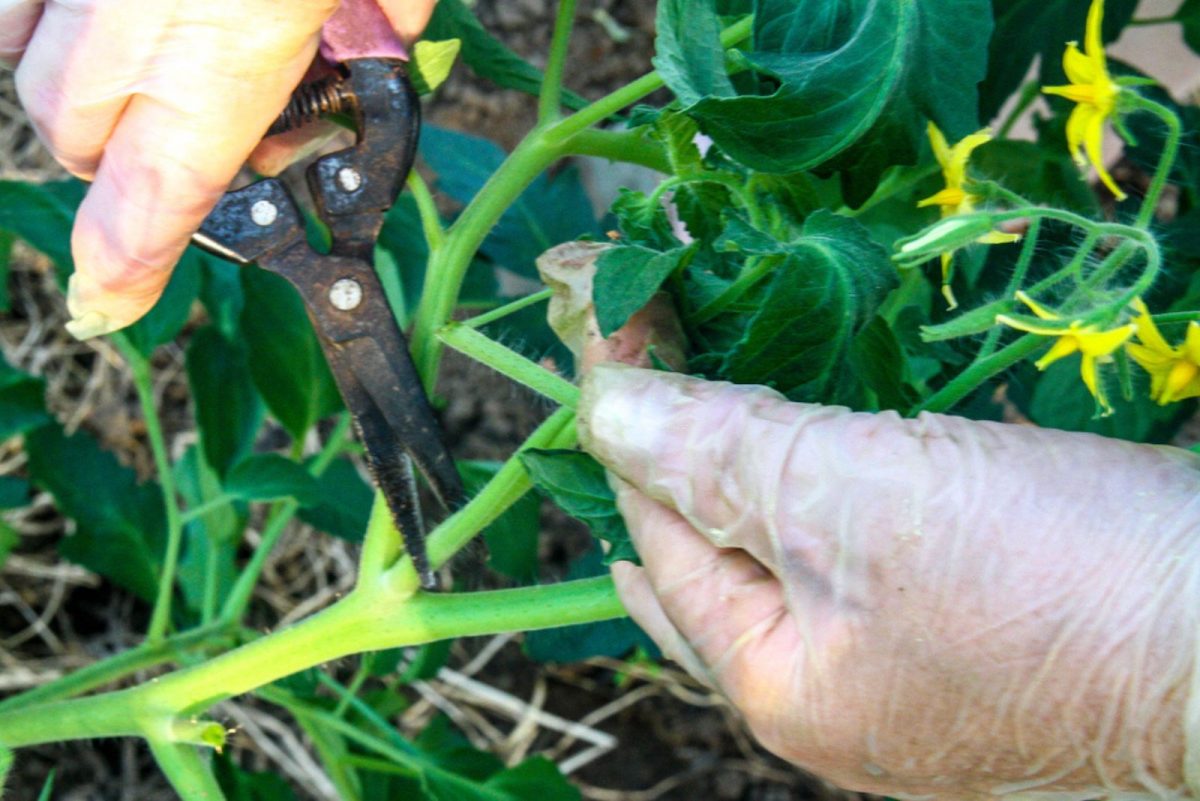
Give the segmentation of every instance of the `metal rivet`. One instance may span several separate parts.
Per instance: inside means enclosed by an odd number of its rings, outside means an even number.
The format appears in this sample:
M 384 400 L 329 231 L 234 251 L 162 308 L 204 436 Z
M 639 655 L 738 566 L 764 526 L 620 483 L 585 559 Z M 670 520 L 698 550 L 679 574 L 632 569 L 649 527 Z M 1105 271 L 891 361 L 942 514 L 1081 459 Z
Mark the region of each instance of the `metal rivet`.
M 278 208 L 270 200 L 262 199 L 254 203 L 250 210 L 250 214 L 251 218 L 255 224 L 265 227 L 271 225 L 278 217 Z
M 363 180 L 361 175 L 358 171 L 351 167 L 342 167 L 337 174 L 337 178 L 340 186 L 346 192 L 353 192 L 357 190 L 362 186 Z
M 343 311 L 349 311 L 359 306 L 363 296 L 363 288 L 357 280 L 350 278 L 342 278 L 333 283 L 329 291 L 329 300 L 334 307 Z

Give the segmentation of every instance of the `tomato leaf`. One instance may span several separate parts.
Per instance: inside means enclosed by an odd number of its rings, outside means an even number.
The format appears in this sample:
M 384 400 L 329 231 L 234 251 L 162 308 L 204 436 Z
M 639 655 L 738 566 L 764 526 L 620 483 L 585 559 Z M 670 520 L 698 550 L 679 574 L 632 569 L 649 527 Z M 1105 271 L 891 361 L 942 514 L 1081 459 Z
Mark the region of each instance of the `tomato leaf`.
M 424 32 L 424 37 L 431 40 L 460 39 L 462 60 L 479 75 L 489 79 L 502 87 L 537 95 L 541 87 L 543 72 L 527 62 L 489 33 L 479 22 L 464 0 L 441 0 L 434 5 L 433 14 Z M 563 104 L 577 110 L 587 105 L 587 100 L 568 90 L 563 92 Z
M 45 384 L 43 380 L 29 375 L 12 367 L 0 357 L 0 442 L 15 435 L 30 431 L 52 421 L 44 406 Z
M 76 521 L 76 532 L 59 542 L 59 550 L 63 557 L 112 580 L 147 601 L 154 599 L 165 529 L 165 514 L 161 488 L 154 482 L 138 483 L 134 471 L 121 465 L 112 454 L 101 449 L 93 438 L 80 432 L 67 436 L 57 424 L 49 424 L 26 435 L 30 477 L 35 484 L 53 495 L 61 512 Z
M 743 71 L 731 80 L 719 74 L 725 58 L 716 35 L 716 0 L 670 0 L 659 4 L 656 66 L 683 104 L 724 152 L 743 164 L 764 172 L 794 172 L 821 166 L 840 154 L 843 164 L 854 165 L 859 198 L 888 165 L 914 162 L 925 137 L 925 119 L 931 119 L 954 141 L 972 132 L 978 125 L 976 85 L 986 72 L 985 47 L 992 30 L 987 0 L 884 2 L 877 0 L 756 0 L 753 35 L 749 48 L 729 54 L 735 67 Z
M 761 305 L 750 319 L 744 335 L 725 359 L 722 373 L 737 383 L 768 384 L 797 400 L 829 402 L 851 402 L 857 381 L 848 354 L 855 336 L 871 320 L 887 292 L 898 282 L 886 251 L 871 240 L 865 228 L 852 220 L 822 210 L 810 216 L 799 239 L 776 247 L 785 256 L 761 297 Z
M 319 420 L 342 408 L 342 401 L 300 297 L 287 281 L 273 274 L 254 267 L 242 267 L 245 306 L 240 317 L 241 331 L 249 352 L 249 368 L 257 389 L 271 412 L 294 438 L 299 439 Z
M 0 228 L 16 235 L 51 259 L 58 269 L 58 278 L 63 285 L 74 268 L 70 249 L 71 233 L 75 212 L 84 195 L 85 185 L 74 178 L 66 180 L 36 184 L 17 181 L 0 181 Z
M 278 454 L 268 453 L 252 455 L 239 462 L 230 469 L 223 483 L 225 493 L 236 498 L 249 501 L 259 501 L 294 498 L 304 505 L 314 505 L 320 503 L 324 496 L 313 476 L 301 465 Z
M 175 267 L 165 290 L 150 311 L 133 325 L 123 331 L 133 346 L 147 356 L 158 346 L 174 339 L 188 320 L 192 307 L 199 293 L 201 284 L 201 255 L 193 249 L 188 249 Z
M 576 169 L 569 166 L 551 174 L 543 174 L 533 181 L 504 213 L 481 247 L 481 252 L 498 265 L 526 277 L 537 279 L 535 259 L 555 245 L 598 231 L 595 216 Z M 438 187 L 456 201 L 467 204 L 506 159 L 505 151 L 490 140 L 434 126 L 425 126 L 422 133 L 421 154 L 438 175 Z
M 220 475 L 224 476 L 230 467 L 249 453 L 256 433 L 262 421 L 263 409 L 250 373 L 245 344 L 228 339 L 218 328 L 210 325 L 195 332 L 189 344 L 186 355 L 186 367 L 193 396 L 194 412 L 206 462 Z
M 567 513 L 587 524 L 595 536 L 609 544 L 610 548 L 605 557 L 605 564 L 625 559 L 640 564 L 623 520 L 615 504 L 615 494 L 608 484 L 603 467 L 591 456 L 581 451 L 528 449 L 520 452 L 520 458 L 536 487 Z
M 298 510 L 298 517 L 315 528 L 338 538 L 352 542 L 360 542 L 364 536 L 369 518 L 374 493 L 349 460 L 343 458 L 334 460 L 322 474 L 314 479 L 318 488 L 315 502 Z
M 25 479 L 11 476 L 0 476 L 0 509 L 9 509 L 23 506 L 28 503 L 31 489 L 29 482 Z
M 593 295 L 598 323 L 602 335 L 607 337 L 624 325 L 632 315 L 645 306 L 656 293 L 667 277 L 680 267 L 691 252 L 691 248 L 681 247 L 662 253 L 636 245 L 614 247 L 603 252 L 597 260 L 593 288 Z

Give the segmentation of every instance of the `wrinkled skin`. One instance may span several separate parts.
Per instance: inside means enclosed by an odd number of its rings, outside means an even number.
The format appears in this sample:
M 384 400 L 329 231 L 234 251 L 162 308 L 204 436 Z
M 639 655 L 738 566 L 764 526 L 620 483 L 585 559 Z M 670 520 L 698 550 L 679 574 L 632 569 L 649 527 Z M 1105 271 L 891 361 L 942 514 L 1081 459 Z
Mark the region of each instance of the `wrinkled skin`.
M 0 63 L 15 66 L 18 92 L 31 120 L 57 160 L 74 174 L 93 182 L 75 222 L 71 244 L 76 266 L 68 297 L 72 332 L 81 337 L 98 335 L 131 324 L 153 306 L 190 237 L 253 151 L 314 60 L 322 27 L 339 8 L 338 0 L 51 0 L 0 0 Z M 401 39 L 414 38 L 425 25 L 435 0 L 384 0 L 379 4 Z M 257 166 L 271 173 L 285 165 L 307 135 L 302 133 L 260 149 Z
M 618 365 L 600 365 L 586 378 L 580 413 L 580 441 L 616 475 L 619 501 L 645 568 L 619 562 L 613 571 L 629 611 L 668 653 L 731 698 L 762 742 L 777 753 L 847 788 L 904 796 L 983 797 L 1026 789 L 1078 791 L 1062 797 L 1093 798 L 1108 790 L 1183 791 L 1184 728 L 1200 608 L 1200 461 L 1187 452 L 1070 433 L 931 415 L 911 419 L 789 402 L 768 389 L 716 383 Z

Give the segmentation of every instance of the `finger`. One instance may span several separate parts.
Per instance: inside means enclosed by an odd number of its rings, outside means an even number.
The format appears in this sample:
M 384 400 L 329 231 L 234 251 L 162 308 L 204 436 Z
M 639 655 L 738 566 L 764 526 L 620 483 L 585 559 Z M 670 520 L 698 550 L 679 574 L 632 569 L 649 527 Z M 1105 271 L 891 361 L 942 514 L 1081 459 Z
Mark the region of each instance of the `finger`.
M 652 590 L 672 628 L 680 633 L 716 682 L 724 683 L 724 672 L 731 666 L 739 666 L 739 656 L 746 645 L 770 633 L 777 626 L 791 627 L 781 585 L 769 571 L 743 551 L 718 548 L 701 536 L 677 513 L 652 500 L 625 483 L 617 481 L 618 506 L 626 520 Z
M 87 2 L 69 3 L 52 0 L 46 5 L 15 75 L 16 86 L 23 105 L 36 131 L 53 155 L 69 172 L 86 179 L 93 178 L 104 146 L 128 100 L 143 79 L 170 22 L 176 3 Z
M 139 94 L 130 101 L 107 144 L 94 183 L 78 213 L 72 243 L 77 268 L 68 297 L 72 333 L 82 338 L 109 332 L 134 322 L 154 304 L 190 237 L 224 191 L 299 82 L 315 52 L 321 18 L 315 14 L 308 28 L 296 27 L 266 44 L 223 26 L 216 20 L 193 20 L 179 26 L 175 41 L 163 44 L 153 75 L 142 81 Z
M 715 681 L 707 667 L 668 618 L 652 587 L 644 569 L 627 561 L 619 561 L 612 565 L 611 570 L 618 594 L 630 616 L 655 643 L 666 657 L 680 664 L 690 675 L 711 688 L 718 689 Z
M 717 546 L 744 548 L 777 572 L 782 564 L 778 538 L 781 485 L 797 450 L 821 441 L 819 428 L 845 412 L 839 408 L 789 403 L 776 392 L 763 388 L 702 381 L 677 374 L 600 364 L 585 381 L 580 408 L 580 441 L 614 472 L 651 497 L 672 507 Z M 805 489 L 801 484 L 785 488 L 793 496 Z
M 317 120 L 299 129 L 268 137 L 261 142 L 250 155 L 248 161 L 251 168 L 260 175 L 275 176 L 292 164 L 314 154 L 346 129 L 326 120 Z
M 428 23 L 437 0 L 379 0 L 379 5 L 389 20 L 393 29 L 405 43 L 410 44 L 418 38 Z
M 0 0 L 0 65 L 12 68 L 16 66 L 24 52 L 43 11 L 43 0 Z

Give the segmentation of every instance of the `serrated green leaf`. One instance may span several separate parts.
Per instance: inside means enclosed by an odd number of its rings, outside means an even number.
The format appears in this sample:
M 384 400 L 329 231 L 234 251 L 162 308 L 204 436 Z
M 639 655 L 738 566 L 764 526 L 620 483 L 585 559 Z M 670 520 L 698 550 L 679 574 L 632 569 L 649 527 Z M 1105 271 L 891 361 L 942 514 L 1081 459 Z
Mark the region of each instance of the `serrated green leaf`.
M 216 326 L 208 326 L 197 331 L 189 343 L 186 355 L 186 367 L 193 398 L 194 412 L 205 459 L 218 475 L 225 475 L 230 466 L 249 453 L 256 433 L 262 422 L 263 408 L 250 373 L 246 348 L 243 343 L 227 338 Z
M 580 451 L 529 449 L 520 452 L 520 459 L 537 489 L 545 494 L 568 514 L 586 523 L 596 537 L 608 543 L 610 547 L 605 557 L 605 564 L 625 560 L 640 564 L 623 519 L 616 507 L 615 494 L 608 484 L 603 467 L 591 456 Z
M 174 339 L 188 320 L 192 307 L 198 296 L 201 284 L 201 260 L 197 251 L 188 249 L 174 269 L 166 289 L 149 312 L 123 332 L 132 345 L 147 356 L 158 346 Z
M 0 181 L 0 228 L 14 234 L 51 259 L 57 267 L 60 282 L 64 287 L 66 279 L 74 269 L 70 248 L 71 234 L 75 212 L 84 195 L 84 183 L 74 179 L 36 184 L 19 181 Z
M 1035 58 L 1040 58 L 1040 75 L 1037 79 L 1042 86 L 1065 84 L 1066 80 L 1061 66 L 1066 43 L 1070 41 L 1083 42 L 1089 3 L 1084 0 L 991 0 L 995 29 L 988 47 L 988 74 L 980 88 L 980 115 L 982 119 L 992 119 L 1025 78 Z M 1106 43 L 1115 41 L 1133 16 L 1138 0 L 1106 0 L 1102 38 Z
M 252 455 L 235 464 L 229 471 L 223 483 L 223 488 L 226 494 L 239 499 L 250 501 L 261 501 L 294 498 L 303 505 L 311 506 L 320 503 L 324 496 L 313 476 L 301 465 L 278 454 L 267 453 Z
M 275 275 L 248 265 L 241 272 L 246 304 L 240 318 L 241 333 L 249 351 L 249 368 L 257 389 L 271 412 L 295 439 L 300 439 L 317 421 L 342 409 L 342 401 L 300 297 L 287 281 Z
M 498 518 L 486 527 L 482 533 L 488 548 L 488 566 L 500 574 L 521 582 L 531 582 L 537 578 L 538 571 L 539 515 L 539 502 L 538 497 L 526 494 Z M 467 497 L 473 496 L 493 477 L 501 465 L 497 462 L 488 462 L 462 460 L 455 462 L 463 479 Z
M 438 41 L 423 39 L 415 43 L 410 64 L 410 76 L 419 94 L 429 94 L 436 90 L 448 77 L 463 44 L 459 38 Z
M 787 254 L 761 296 L 761 305 L 751 318 L 744 335 L 726 359 L 722 372 L 734 382 L 768 384 L 797 400 L 828 402 L 851 402 L 856 382 L 848 356 L 855 335 L 873 318 L 880 303 L 898 280 L 885 250 L 871 240 L 866 230 L 854 221 L 822 210 L 812 215 L 805 224 L 802 237 L 788 245 Z
M 752 73 L 733 82 L 719 78 L 716 65 L 724 59 L 716 33 L 714 0 L 694 2 L 671 1 L 658 4 L 657 66 L 688 112 L 730 157 L 755 169 L 770 172 L 794 172 L 818 167 L 841 155 L 840 165 L 853 166 L 860 201 L 887 165 L 915 162 L 927 118 L 933 120 L 953 141 L 973 131 L 978 125 L 976 83 L 985 75 L 985 47 L 992 29 L 987 0 L 913 0 L 903 3 L 856 0 L 834 3 L 818 0 L 757 0 L 754 5 L 754 31 L 751 46 L 734 58 Z
M 139 484 L 133 471 L 119 464 L 112 454 L 101 449 L 94 439 L 81 432 L 68 437 L 57 424 L 49 424 L 26 436 L 30 478 L 35 484 L 53 495 L 61 512 L 76 521 L 76 531 L 59 543 L 59 550 L 63 557 L 108 578 L 150 602 L 155 596 L 165 525 L 165 514 L 161 488 L 153 481 Z
M 7 476 L 0 476 L 0 509 L 7 509 L 16 508 L 26 505 L 29 501 L 31 487 L 28 481 L 22 478 Z
M 462 59 L 477 74 L 490 80 L 502 87 L 537 95 L 541 88 L 543 72 L 527 62 L 489 33 L 479 22 L 464 0 L 441 0 L 435 4 L 432 16 L 424 32 L 425 37 L 436 40 L 459 38 L 462 42 Z M 587 105 L 587 100 L 568 90 L 563 92 L 563 104 L 575 110 Z
M 576 169 L 569 166 L 551 175 L 543 174 L 533 181 L 504 213 L 480 248 L 481 252 L 498 265 L 524 276 L 536 279 L 535 259 L 555 245 L 598 231 L 591 205 Z M 421 134 L 421 155 L 438 175 L 437 186 L 456 201 L 467 204 L 505 161 L 506 154 L 499 146 L 487 139 L 433 126 L 426 126 Z
M 623 326 L 632 315 L 644 307 L 659 290 L 663 282 L 684 263 L 692 249 L 681 247 L 662 253 L 636 245 L 613 247 L 601 253 L 596 263 L 596 272 L 593 282 L 593 296 L 598 324 L 602 335 L 607 337 Z
M 338 538 L 352 542 L 361 542 L 366 529 L 374 494 L 373 490 L 363 479 L 349 459 L 335 459 L 323 473 L 315 479 L 318 490 L 316 502 L 299 510 L 298 517 L 315 528 Z

